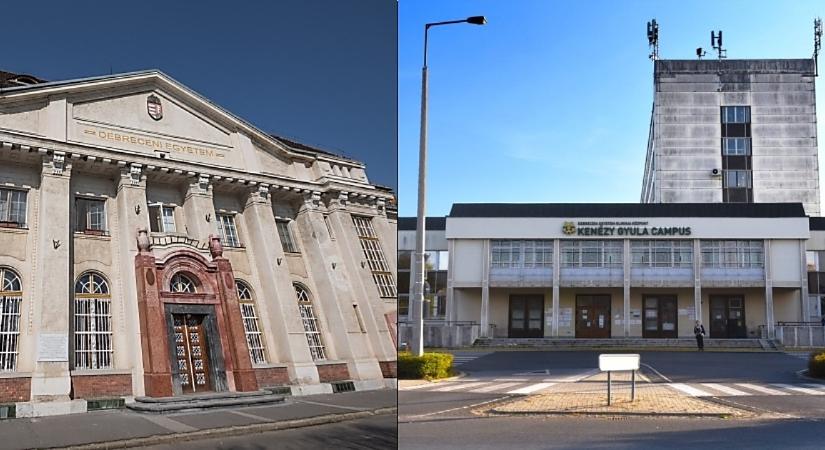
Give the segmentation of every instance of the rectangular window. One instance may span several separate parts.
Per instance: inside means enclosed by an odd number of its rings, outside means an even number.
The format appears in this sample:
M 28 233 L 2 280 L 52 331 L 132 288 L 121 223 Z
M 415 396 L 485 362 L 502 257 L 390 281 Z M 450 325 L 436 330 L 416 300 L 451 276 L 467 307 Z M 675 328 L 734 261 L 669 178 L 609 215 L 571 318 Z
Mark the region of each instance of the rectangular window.
M 176 228 L 174 214 L 174 207 L 169 205 L 156 204 L 149 206 L 150 224 L 150 230 L 153 232 L 157 232 L 172 233 L 176 232 Z
M 80 369 L 104 369 L 111 368 L 113 355 L 110 302 L 109 298 L 88 298 L 76 297 L 75 302 L 75 328 L 74 332 L 75 362 L 74 367 Z
M 394 298 L 397 294 L 395 280 L 383 253 L 378 237 L 374 230 L 371 221 L 371 217 L 351 216 L 361 244 L 362 249 L 373 276 L 374 281 L 382 298 Z
M 229 247 L 240 247 L 240 242 L 239 240 L 235 222 L 235 216 L 231 214 L 218 214 L 216 215 L 219 234 L 223 245 Z
M 246 337 L 250 353 L 251 362 L 254 364 L 266 364 L 266 360 L 262 333 L 261 333 L 258 319 L 255 308 L 254 303 L 248 302 L 242 300 L 240 304 L 242 318 Z
M 94 234 L 103 234 L 106 230 L 105 201 L 100 199 L 80 198 L 76 198 L 75 202 L 76 212 L 76 227 L 75 231 L 83 233 Z
M 751 182 L 751 171 L 745 170 L 726 170 L 724 176 L 725 188 L 750 188 L 752 183 Z
M 298 253 L 299 251 L 292 236 L 289 225 L 289 221 L 277 220 L 276 223 L 277 231 L 279 235 L 282 246 L 285 253 Z
M 26 211 L 27 191 L 8 189 L 0 189 L 0 226 L 8 227 L 21 228 L 26 226 Z
M 324 215 L 324 220 L 329 236 L 331 240 L 335 240 L 335 236 L 331 225 L 329 215 Z
M 19 338 L 19 326 L 21 311 L 22 295 L 19 291 L 11 294 L 7 292 L 0 296 L 0 372 L 7 371 L 15 371 L 18 352 Z
M 605 268 L 622 267 L 623 253 L 623 242 L 619 240 L 611 241 L 597 241 L 585 240 L 579 241 L 563 240 L 561 243 L 561 259 L 562 267 L 600 267 Z
M 729 156 L 734 155 L 751 155 L 750 142 L 750 138 L 722 138 L 723 146 L 723 155 Z
M 491 268 L 531 268 L 552 267 L 553 253 L 553 242 L 550 240 L 491 240 Z
M 304 327 L 306 337 L 311 355 L 313 360 L 325 360 L 326 358 L 325 348 L 322 342 L 320 330 L 319 330 L 316 316 L 315 316 L 312 304 L 308 302 L 299 302 L 299 309 Z
M 692 241 L 682 240 L 677 241 L 665 240 L 642 240 L 640 241 L 631 241 L 631 266 L 636 267 L 692 267 L 693 244 Z
M 710 240 L 701 242 L 702 262 L 703 267 L 724 268 L 762 268 L 764 265 L 763 246 L 763 242 L 758 240 Z
M 722 106 L 722 123 L 728 124 L 733 123 L 750 123 L 750 106 Z

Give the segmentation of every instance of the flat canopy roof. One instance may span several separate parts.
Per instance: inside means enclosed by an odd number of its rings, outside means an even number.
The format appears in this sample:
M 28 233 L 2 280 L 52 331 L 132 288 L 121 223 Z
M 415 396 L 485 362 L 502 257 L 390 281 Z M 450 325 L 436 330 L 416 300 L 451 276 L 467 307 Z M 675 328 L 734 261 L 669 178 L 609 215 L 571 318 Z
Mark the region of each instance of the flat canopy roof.
M 796 217 L 806 217 L 802 203 L 620 203 L 457 203 L 452 206 L 449 217 L 483 218 L 488 217 L 545 217 L 552 218 L 613 217 L 630 218 L 661 217 L 775 218 Z
M 437 216 L 439 217 L 426 217 L 426 230 L 446 230 L 446 217 Z M 417 217 L 398 217 L 398 230 L 416 230 L 417 222 Z

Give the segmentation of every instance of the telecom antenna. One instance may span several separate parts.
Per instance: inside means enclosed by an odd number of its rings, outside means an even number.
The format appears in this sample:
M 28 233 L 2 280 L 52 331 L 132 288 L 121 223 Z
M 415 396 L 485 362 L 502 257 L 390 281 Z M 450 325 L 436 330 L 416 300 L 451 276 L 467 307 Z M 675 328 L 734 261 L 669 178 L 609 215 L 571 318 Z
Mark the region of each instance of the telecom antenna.
M 655 19 L 652 19 L 652 21 L 647 22 L 647 36 L 649 44 L 651 51 L 649 58 L 654 61 L 658 59 L 659 54 L 658 33 L 658 25 Z
M 818 76 L 818 55 L 821 48 L 821 39 L 823 31 L 821 18 L 816 18 L 814 22 L 814 26 L 815 30 L 814 35 L 814 49 L 815 71 L 815 76 Z
M 717 51 L 718 57 L 720 59 L 726 58 L 726 50 L 722 48 L 722 32 L 720 29 L 718 32 L 718 37 L 712 30 L 711 35 L 711 44 L 713 49 Z

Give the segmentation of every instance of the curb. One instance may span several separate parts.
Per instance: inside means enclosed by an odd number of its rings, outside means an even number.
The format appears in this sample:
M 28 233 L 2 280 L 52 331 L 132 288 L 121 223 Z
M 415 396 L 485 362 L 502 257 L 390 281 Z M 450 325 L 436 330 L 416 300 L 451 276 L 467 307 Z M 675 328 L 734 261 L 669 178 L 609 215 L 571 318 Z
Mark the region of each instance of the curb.
M 469 374 L 465 372 L 458 372 L 458 374 L 454 376 L 446 378 L 436 379 L 432 380 L 416 379 L 412 379 L 412 381 L 424 381 L 428 383 L 433 384 L 450 381 L 452 381 L 466 377 Z
M 713 413 L 668 413 L 646 412 L 616 412 L 594 411 L 580 411 L 572 412 L 545 410 L 541 411 L 501 411 L 493 409 L 488 412 L 497 415 L 506 416 L 510 415 L 515 416 L 546 415 L 560 415 L 583 416 L 595 415 L 602 416 L 619 416 L 642 417 L 697 417 L 720 418 L 728 418 L 731 414 Z
M 825 384 L 825 380 L 824 380 L 820 378 L 815 378 L 807 375 L 808 369 L 802 369 L 802 370 L 795 372 L 798 377 L 803 379 L 821 384 Z
M 493 352 L 508 351 L 572 351 L 574 352 L 579 351 L 626 352 L 630 351 L 637 352 L 697 352 L 697 348 L 683 347 L 582 347 L 554 347 L 550 346 L 534 347 L 524 346 L 526 347 L 497 347 L 492 346 L 483 348 Z M 706 347 L 703 353 L 785 353 L 779 350 L 755 348 L 710 348 Z
M 67 447 L 50 447 L 75 450 L 88 450 L 126 448 L 143 446 L 169 444 L 182 441 L 191 441 L 217 437 L 227 437 L 305 427 L 349 421 L 373 416 L 397 413 L 397 407 L 385 407 L 366 411 L 336 414 L 330 414 L 300 419 L 295 419 L 246 425 L 217 428 L 187 432 L 158 435 L 110 441 L 76 445 Z

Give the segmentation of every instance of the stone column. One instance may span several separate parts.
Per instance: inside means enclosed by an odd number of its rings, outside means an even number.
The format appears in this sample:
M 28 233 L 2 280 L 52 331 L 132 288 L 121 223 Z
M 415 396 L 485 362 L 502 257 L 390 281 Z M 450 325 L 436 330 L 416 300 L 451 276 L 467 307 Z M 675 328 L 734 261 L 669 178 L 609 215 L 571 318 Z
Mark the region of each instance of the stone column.
M 489 283 L 490 261 L 490 241 L 486 239 L 482 241 L 482 284 L 480 316 L 480 337 L 493 337 L 490 332 L 489 309 Z
M 623 331 L 624 337 L 629 337 L 630 333 L 630 290 L 631 268 L 630 245 L 630 239 L 624 239 L 623 244 L 623 304 L 624 314 Z
M 694 239 L 693 260 L 694 286 L 694 301 L 695 315 L 694 320 L 702 321 L 702 304 L 701 281 L 702 258 L 701 255 L 701 244 L 699 239 Z
M 186 231 L 188 236 L 203 243 L 208 242 L 209 236 L 213 234 L 217 235 L 216 219 L 212 192 L 212 185 L 207 175 L 194 175 L 189 178 L 189 182 L 186 194 L 184 200 L 183 211 L 185 219 L 185 230 L 178 228 L 178 232 Z
M 118 270 L 121 280 L 121 295 L 123 306 L 127 339 L 122 340 L 129 346 L 115 351 L 127 353 L 132 364 L 132 375 L 133 395 L 138 396 L 146 394 L 144 383 L 144 359 L 146 351 L 142 346 L 143 336 L 139 321 L 134 319 L 139 317 L 137 289 L 137 279 L 135 275 L 135 267 L 138 250 L 136 238 L 140 229 L 149 230 L 149 219 L 146 194 L 146 178 L 140 164 L 128 164 L 124 162 L 120 166 L 120 175 L 117 180 L 116 212 L 117 222 L 116 229 L 111 230 L 117 246 L 116 250 Z
M 767 339 L 773 339 L 775 335 L 775 323 L 773 298 L 772 279 L 771 256 L 771 240 L 767 239 L 764 242 L 764 267 L 765 293 L 766 323 Z
M 320 193 L 314 192 L 305 195 L 296 219 L 304 253 L 304 262 L 308 268 L 316 290 L 313 301 L 326 319 L 326 326 L 324 335 L 332 338 L 337 359 L 346 361 L 350 377 L 356 380 L 379 380 L 383 378 L 381 370 L 370 343 L 362 332 L 351 304 L 356 303 L 353 280 L 348 275 L 343 265 L 343 259 L 329 241 L 318 237 L 327 232 L 320 206 Z
M 71 232 L 72 228 L 70 218 L 71 193 L 70 188 L 71 165 L 63 152 L 55 151 L 50 154 L 44 149 L 40 149 L 42 160 L 38 207 L 36 249 L 36 272 L 41 279 L 36 285 L 32 301 L 34 310 L 32 332 L 34 336 L 36 361 L 31 380 L 31 404 L 18 408 L 18 416 L 61 414 L 86 410 L 84 401 L 70 399 L 71 385 L 70 371 L 70 323 L 73 286 L 72 269 L 70 264 Z
M 295 292 L 291 282 L 284 253 L 279 240 L 268 186 L 262 185 L 249 192 L 243 215 L 244 224 L 248 234 L 248 242 L 256 244 L 247 247 L 252 269 L 256 274 L 261 290 L 257 298 L 257 305 L 261 312 L 262 320 L 268 341 L 268 356 L 276 362 L 286 363 L 290 379 L 300 384 L 317 384 L 319 380 L 318 372 L 310 354 L 299 314 Z
M 553 243 L 553 261 L 552 298 L 552 313 L 553 317 L 552 322 L 552 337 L 558 337 L 560 333 L 559 328 L 560 302 L 560 279 L 561 255 L 560 240 L 556 238 Z

